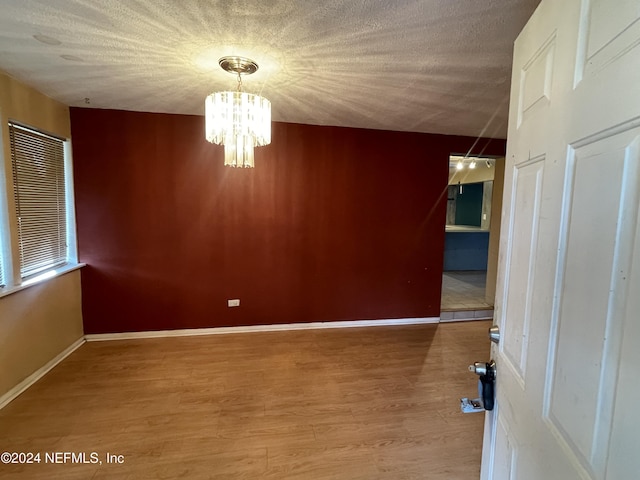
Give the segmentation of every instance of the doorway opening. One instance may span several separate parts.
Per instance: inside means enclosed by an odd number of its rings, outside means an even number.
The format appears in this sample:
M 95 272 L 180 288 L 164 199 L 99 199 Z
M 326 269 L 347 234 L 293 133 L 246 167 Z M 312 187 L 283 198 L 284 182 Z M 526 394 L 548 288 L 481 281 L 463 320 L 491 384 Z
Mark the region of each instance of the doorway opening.
M 449 159 L 449 179 L 447 193 L 447 206 L 445 232 L 445 242 L 440 321 L 455 321 L 489 319 L 493 318 L 502 195 L 504 172 L 504 158 L 475 157 L 451 155 Z

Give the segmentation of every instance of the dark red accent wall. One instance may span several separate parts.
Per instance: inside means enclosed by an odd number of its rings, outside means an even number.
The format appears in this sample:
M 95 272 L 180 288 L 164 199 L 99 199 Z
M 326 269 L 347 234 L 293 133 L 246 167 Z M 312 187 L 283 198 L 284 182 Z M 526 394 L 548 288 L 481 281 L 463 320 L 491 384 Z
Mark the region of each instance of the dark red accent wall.
M 474 142 L 474 138 L 280 123 L 273 123 L 272 145 L 255 149 L 255 170 L 223 167 L 223 148 L 204 140 L 204 117 L 107 110 L 71 108 L 71 116 L 79 258 L 89 265 L 82 270 L 83 315 L 86 333 L 96 333 L 322 321 L 439 316 L 449 152 L 466 152 Z M 481 141 L 476 146 L 486 154 L 504 154 L 504 141 Z M 240 307 L 227 308 L 227 299 L 240 299 Z

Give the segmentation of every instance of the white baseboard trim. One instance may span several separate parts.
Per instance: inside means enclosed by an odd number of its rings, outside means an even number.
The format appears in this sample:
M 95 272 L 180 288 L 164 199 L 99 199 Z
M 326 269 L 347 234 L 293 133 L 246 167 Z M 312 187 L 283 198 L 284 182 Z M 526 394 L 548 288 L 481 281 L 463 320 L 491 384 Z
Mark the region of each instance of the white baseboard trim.
M 316 329 L 346 328 L 388 326 L 440 323 L 440 317 L 422 317 L 420 318 L 410 318 L 367 320 L 338 321 L 283 324 L 256 325 L 252 326 L 219 327 L 153 331 L 92 334 L 84 335 L 87 342 L 132 339 L 212 335 L 280 331 Z
M 8 404 L 29 388 L 72 353 L 86 342 L 84 336 L 77 340 L 63 351 L 43 366 L 30 375 L 17 385 L 0 397 L 0 410 Z

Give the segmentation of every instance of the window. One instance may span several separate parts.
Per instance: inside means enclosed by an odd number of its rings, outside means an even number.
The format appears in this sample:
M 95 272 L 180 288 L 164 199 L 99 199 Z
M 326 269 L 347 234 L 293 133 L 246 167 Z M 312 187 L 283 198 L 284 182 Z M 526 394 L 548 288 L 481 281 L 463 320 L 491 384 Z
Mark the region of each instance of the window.
M 24 279 L 45 271 L 53 269 L 68 262 L 69 256 L 67 225 L 67 188 L 65 176 L 65 141 L 9 121 L 10 145 L 18 247 L 20 279 Z
M 10 158 L 4 158 L 8 165 L 0 167 L 0 297 L 41 281 L 78 268 L 76 239 L 72 173 L 71 146 L 69 141 L 10 120 L 0 130 L 0 143 L 9 146 Z

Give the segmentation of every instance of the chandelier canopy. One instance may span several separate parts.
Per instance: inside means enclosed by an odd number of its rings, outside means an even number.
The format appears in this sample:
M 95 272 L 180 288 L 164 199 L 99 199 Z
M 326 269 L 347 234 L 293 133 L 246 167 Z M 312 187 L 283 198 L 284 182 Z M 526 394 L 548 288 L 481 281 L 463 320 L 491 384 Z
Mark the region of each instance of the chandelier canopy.
M 236 91 L 227 91 L 212 93 L 205 99 L 205 133 L 207 141 L 224 146 L 225 156 L 224 164 L 228 166 L 254 168 L 254 147 L 268 145 L 271 141 L 271 103 L 265 98 L 258 95 L 242 92 L 242 75 L 252 74 L 258 69 L 258 65 L 251 60 L 243 57 L 222 57 L 219 61 L 220 66 L 226 71 L 237 74 L 238 86 Z

